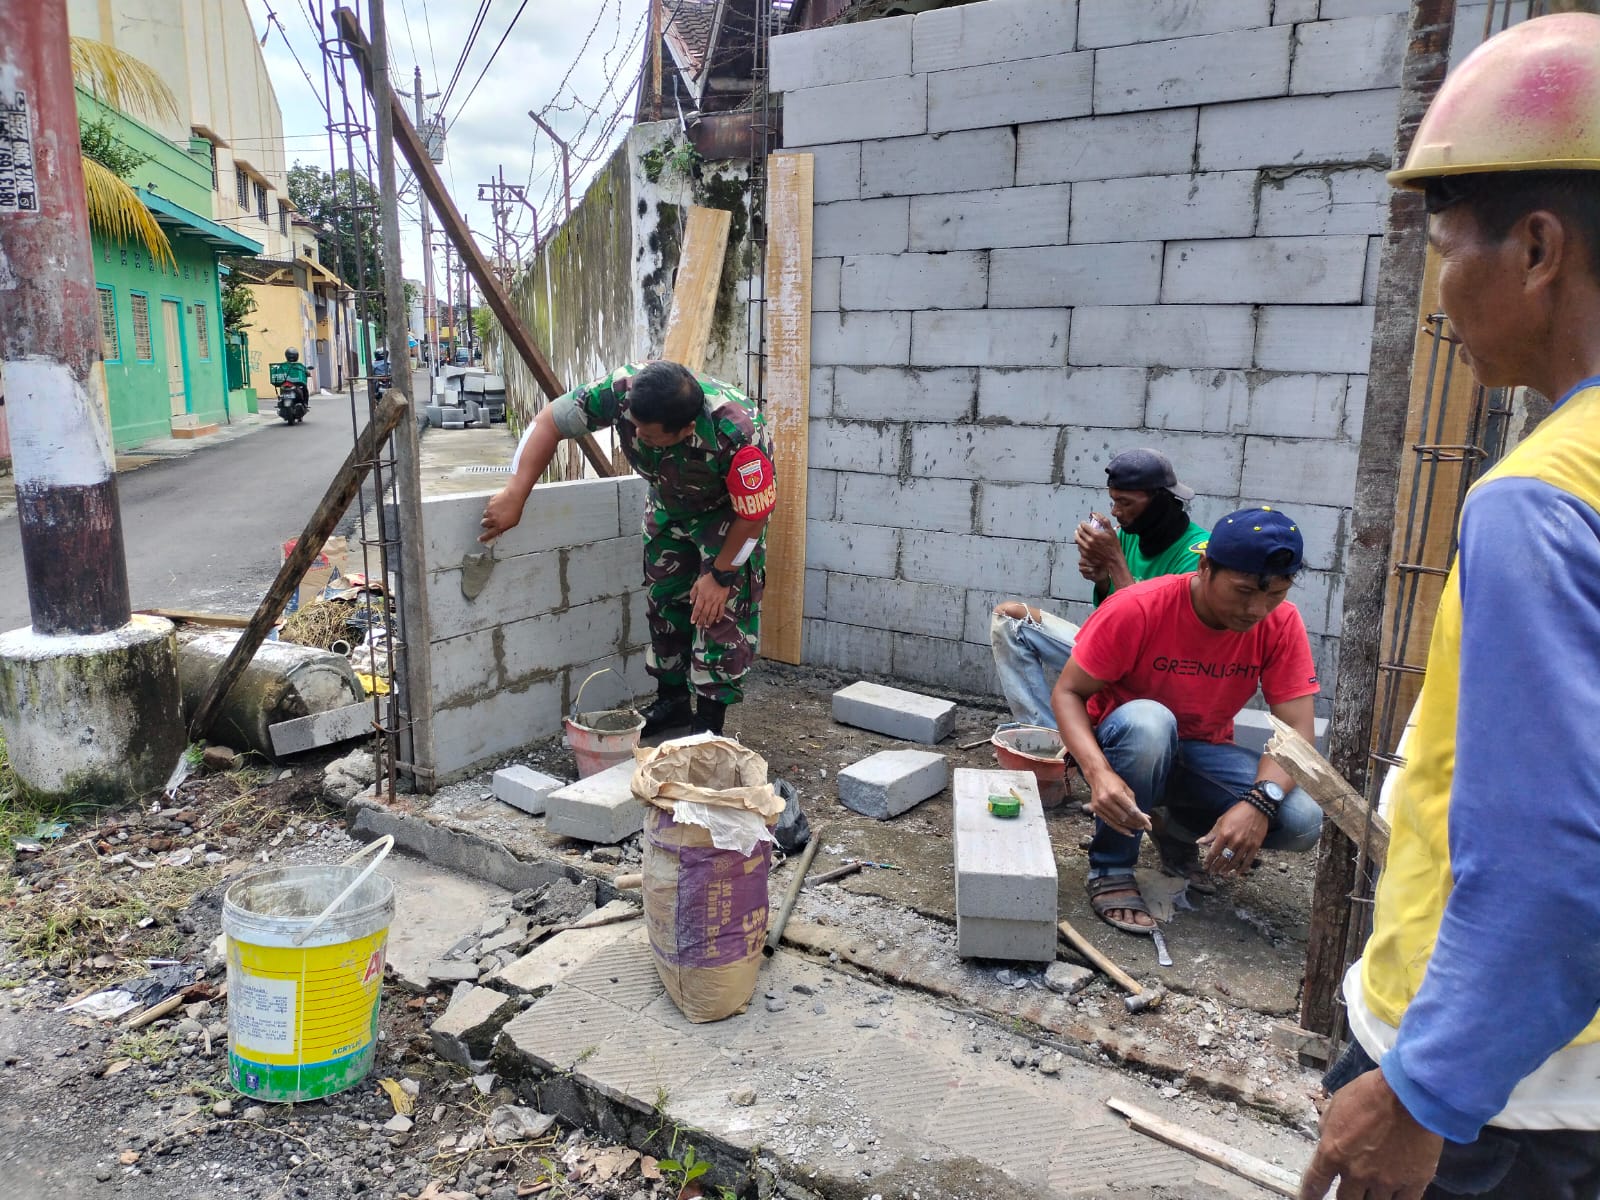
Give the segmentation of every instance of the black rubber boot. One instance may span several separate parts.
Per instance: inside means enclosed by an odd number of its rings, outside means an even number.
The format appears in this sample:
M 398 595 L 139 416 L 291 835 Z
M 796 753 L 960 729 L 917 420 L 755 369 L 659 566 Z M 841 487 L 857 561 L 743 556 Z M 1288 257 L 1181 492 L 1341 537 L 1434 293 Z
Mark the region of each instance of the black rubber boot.
M 723 736 L 727 705 L 699 695 L 696 699 L 696 712 L 693 724 L 693 731 L 697 733 L 708 732 L 718 736 Z
M 640 734 L 641 738 L 650 738 L 674 728 L 689 726 L 694 722 L 694 715 L 688 690 L 670 690 L 664 689 L 659 692 L 656 700 L 641 712 L 646 721 Z

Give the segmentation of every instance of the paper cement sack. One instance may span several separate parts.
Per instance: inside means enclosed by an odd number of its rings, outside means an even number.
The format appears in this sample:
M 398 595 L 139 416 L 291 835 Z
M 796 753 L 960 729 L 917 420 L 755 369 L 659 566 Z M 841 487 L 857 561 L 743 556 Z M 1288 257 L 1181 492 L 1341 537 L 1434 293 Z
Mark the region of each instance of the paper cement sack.
M 784 803 L 768 781 L 766 761 L 734 740 L 707 735 L 668 742 L 656 748 L 637 751 L 632 791 L 646 806 L 643 870 L 644 915 L 658 973 L 669 995 L 690 1022 L 711 1022 L 743 1012 L 754 994 L 767 927 L 772 824 L 783 813 Z

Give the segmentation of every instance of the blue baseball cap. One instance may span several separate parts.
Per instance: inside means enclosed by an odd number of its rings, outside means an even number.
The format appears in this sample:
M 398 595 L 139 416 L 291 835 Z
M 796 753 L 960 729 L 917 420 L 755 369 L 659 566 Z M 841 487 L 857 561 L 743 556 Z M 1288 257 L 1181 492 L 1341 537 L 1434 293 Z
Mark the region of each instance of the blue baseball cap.
M 1257 576 L 1292 576 L 1302 567 L 1304 550 L 1302 534 L 1295 523 L 1284 512 L 1266 506 L 1238 510 L 1223 518 L 1215 527 L 1205 547 L 1205 556 L 1215 566 Z

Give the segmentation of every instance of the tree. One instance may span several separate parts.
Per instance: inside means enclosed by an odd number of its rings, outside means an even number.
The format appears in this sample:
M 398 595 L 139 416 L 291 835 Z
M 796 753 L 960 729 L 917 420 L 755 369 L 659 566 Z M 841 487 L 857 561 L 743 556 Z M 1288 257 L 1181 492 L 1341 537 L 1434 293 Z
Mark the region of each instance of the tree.
M 140 241 L 154 260 L 176 268 L 176 261 L 165 233 L 123 176 L 143 164 L 145 158 L 118 142 L 107 120 L 80 124 L 81 155 L 90 228 L 113 241 Z M 177 116 L 176 99 L 159 74 L 144 63 L 111 45 L 74 36 L 71 40 L 71 62 L 75 82 L 111 108 L 158 119 Z
M 252 290 L 236 272 L 230 271 L 223 281 L 221 290 L 223 321 L 225 330 L 229 333 L 237 333 L 242 329 L 245 321 L 258 307 Z
M 371 181 L 342 168 L 332 176 L 314 165 L 298 164 L 289 169 L 287 181 L 290 199 L 296 210 L 317 226 L 322 261 L 352 288 L 364 286 L 376 295 L 381 293 L 384 267 L 379 220 L 382 200 Z M 375 306 L 375 313 L 381 318 L 381 304 Z

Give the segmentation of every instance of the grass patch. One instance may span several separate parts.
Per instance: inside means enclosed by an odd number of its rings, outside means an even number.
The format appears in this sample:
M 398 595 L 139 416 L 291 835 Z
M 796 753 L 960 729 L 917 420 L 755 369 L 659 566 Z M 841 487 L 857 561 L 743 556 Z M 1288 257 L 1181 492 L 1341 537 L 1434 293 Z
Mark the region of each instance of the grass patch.
M 112 1058 L 126 1058 L 154 1065 L 158 1065 L 172 1058 L 178 1051 L 179 1039 L 176 1033 L 166 1029 L 156 1030 L 152 1029 L 126 1033 L 118 1040 Z
M 159 866 L 131 877 L 87 865 L 50 888 L 36 892 L 15 893 L 0 914 L 0 934 L 13 943 L 18 953 L 40 961 L 64 954 L 76 964 L 108 951 L 125 958 L 166 957 L 177 951 L 187 939 L 172 923 L 198 893 L 217 881 L 215 870 Z M 152 919 L 150 927 L 140 928 L 140 921 Z

